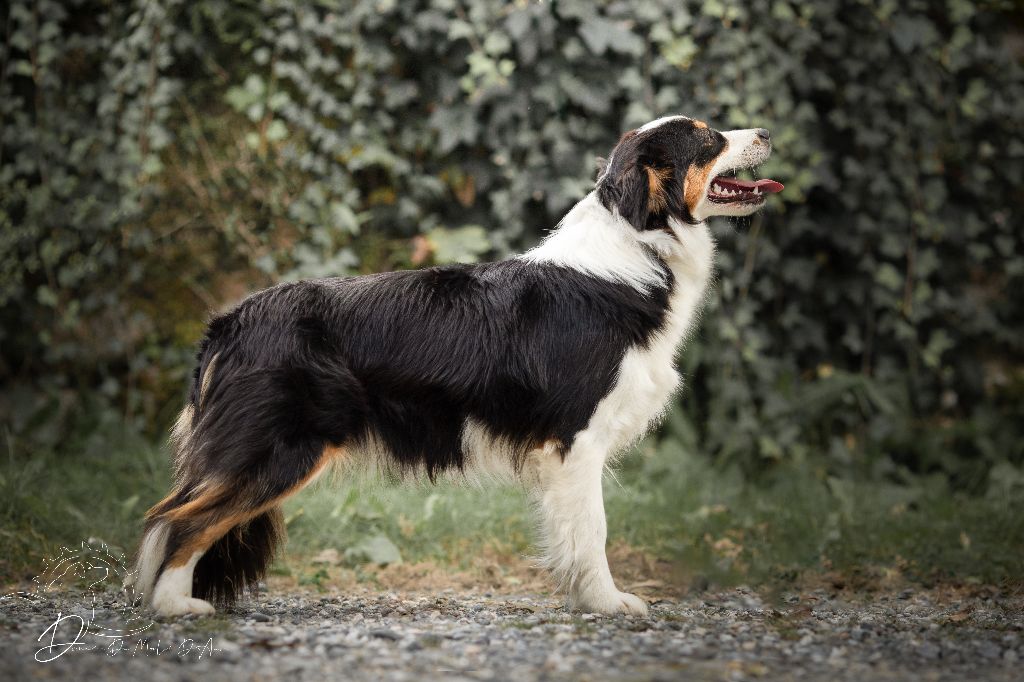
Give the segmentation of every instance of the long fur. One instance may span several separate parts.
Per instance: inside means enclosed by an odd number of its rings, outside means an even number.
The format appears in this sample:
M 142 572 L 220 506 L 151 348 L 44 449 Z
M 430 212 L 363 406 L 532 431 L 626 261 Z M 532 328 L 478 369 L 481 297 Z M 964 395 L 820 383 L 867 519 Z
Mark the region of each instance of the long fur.
M 174 429 L 175 485 L 167 497 L 150 510 L 139 555 L 137 585 L 159 611 L 170 614 L 213 610 L 205 600 L 229 603 L 263 576 L 282 535 L 280 503 L 333 463 L 376 459 L 403 475 L 493 474 L 529 483 L 539 504 L 548 563 L 578 608 L 643 613 L 646 606 L 615 588 L 604 555 L 605 523 L 600 480 L 607 461 L 656 421 L 679 384 L 673 356 L 695 319 L 711 276 L 714 243 L 702 219 L 715 212 L 748 210 L 740 206 L 717 209 L 705 200 L 713 174 L 768 156 L 751 130 L 722 134 L 686 117 L 669 117 L 624 135 L 603 167 L 596 190 L 576 205 L 543 244 L 519 257 L 500 262 L 287 283 L 256 293 L 211 322 L 200 347 L 188 404 Z
M 194 571 L 193 596 L 224 605 L 233 603 L 245 592 L 252 589 L 266 574 L 277 548 L 284 538 L 284 519 L 280 507 L 275 507 L 244 523 L 234 527 L 212 545 L 200 559 Z

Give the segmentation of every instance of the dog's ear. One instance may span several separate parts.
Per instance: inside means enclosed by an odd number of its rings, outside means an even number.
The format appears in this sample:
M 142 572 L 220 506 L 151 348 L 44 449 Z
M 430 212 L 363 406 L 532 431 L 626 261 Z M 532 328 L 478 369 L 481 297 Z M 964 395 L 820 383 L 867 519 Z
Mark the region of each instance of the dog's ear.
M 620 175 L 619 182 L 620 194 L 618 208 L 620 215 L 638 230 L 642 230 L 663 227 L 667 221 L 667 212 L 670 207 L 672 196 L 670 189 L 674 173 L 672 167 L 657 164 L 653 159 L 647 157 L 638 159 L 632 168 Z
M 649 215 L 663 215 L 668 207 L 671 194 L 669 189 L 673 176 L 673 168 L 669 166 L 657 166 L 652 164 L 644 166 L 648 183 L 648 200 L 647 209 Z
M 595 164 L 595 181 L 599 181 L 606 171 L 608 166 L 608 160 L 602 157 L 597 157 Z
M 618 198 L 616 204 L 619 214 L 635 228 L 641 230 L 645 229 L 647 221 L 650 183 L 646 167 L 637 162 L 620 172 L 614 179 L 616 186 Z
M 670 161 L 659 158 L 665 156 L 657 145 L 652 145 L 634 130 L 623 135 L 615 149 L 610 160 L 598 175 L 598 192 L 602 201 L 609 210 L 613 208 L 638 231 L 663 227 L 667 224 L 667 216 L 675 207 L 673 186 L 675 173 Z

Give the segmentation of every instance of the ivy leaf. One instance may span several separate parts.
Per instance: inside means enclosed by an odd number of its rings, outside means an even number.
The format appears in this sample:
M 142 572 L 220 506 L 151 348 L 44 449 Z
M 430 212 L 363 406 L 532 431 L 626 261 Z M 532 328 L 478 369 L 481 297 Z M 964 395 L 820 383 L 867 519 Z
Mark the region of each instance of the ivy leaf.
M 491 250 L 491 243 L 484 228 L 477 225 L 469 225 L 453 229 L 438 227 L 427 232 L 426 236 L 434 254 L 434 260 L 439 263 L 454 263 L 458 262 L 471 263 L 479 261 L 481 255 Z
M 285 139 L 288 135 L 288 130 L 284 122 L 279 119 L 273 119 L 267 127 L 266 134 L 267 140 L 271 142 L 278 142 Z
M 362 540 L 345 550 L 345 558 L 352 563 L 361 563 L 368 562 L 380 565 L 402 564 L 402 557 L 399 549 L 386 535 L 380 534 Z
M 638 56 L 644 52 L 644 42 L 640 37 L 631 32 L 624 21 L 614 21 L 598 16 L 592 16 L 583 21 L 579 29 L 579 34 L 590 51 L 596 55 L 603 55 L 608 49 L 630 55 Z

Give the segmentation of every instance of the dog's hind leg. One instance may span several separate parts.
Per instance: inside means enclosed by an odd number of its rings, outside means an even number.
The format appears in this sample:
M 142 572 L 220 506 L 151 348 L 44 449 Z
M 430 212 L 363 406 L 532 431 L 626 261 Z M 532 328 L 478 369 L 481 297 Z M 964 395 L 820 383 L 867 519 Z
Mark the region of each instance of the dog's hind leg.
M 542 545 L 545 552 L 545 562 L 552 571 L 561 588 L 567 590 L 569 607 L 582 612 L 648 614 L 647 604 L 636 596 L 618 590 L 611 575 L 605 549 L 607 530 L 602 487 L 602 476 L 607 454 L 606 449 L 585 438 L 579 439 L 565 456 L 549 445 L 539 452 L 536 493 L 541 515 Z
M 362 389 L 343 362 L 330 356 L 296 356 L 291 364 L 253 369 L 230 355 L 213 354 L 199 388 L 175 429 L 175 490 L 147 513 L 145 533 L 138 559 L 136 590 L 162 614 L 207 613 L 213 609 L 206 599 L 228 604 L 265 574 L 283 532 L 280 507 L 284 499 L 303 488 L 339 456 L 364 425 Z
M 147 518 L 147 531 L 140 554 L 140 567 L 148 566 L 149 574 L 140 580 L 143 586 L 152 586 L 149 594 L 143 595 L 158 613 L 169 616 L 189 613 L 208 614 L 214 611 L 213 605 L 203 597 L 226 603 L 232 602 L 242 590 L 256 582 L 264 573 L 283 534 L 283 526 L 280 509 L 284 499 L 299 491 L 319 475 L 341 452 L 338 448 L 323 447 L 311 466 L 289 470 L 290 481 L 268 481 L 258 479 L 255 474 L 249 479 L 211 482 L 175 493 L 153 508 Z M 297 454 L 291 461 L 298 463 L 306 459 Z

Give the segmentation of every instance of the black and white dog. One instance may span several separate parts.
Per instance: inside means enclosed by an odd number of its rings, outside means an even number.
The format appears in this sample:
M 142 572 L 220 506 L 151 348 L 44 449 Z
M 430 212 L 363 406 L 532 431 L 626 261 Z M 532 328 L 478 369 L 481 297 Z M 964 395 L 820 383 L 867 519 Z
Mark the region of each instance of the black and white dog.
M 771 154 L 767 129 L 720 132 L 688 117 L 671 115 L 624 134 L 589 193 L 539 246 L 520 256 L 499 262 L 287 283 L 256 293 L 211 323 L 200 347 L 190 398 L 174 429 L 175 486 L 149 513 L 136 567 L 135 587 L 158 612 L 166 615 L 213 612 L 210 600 L 228 603 L 264 574 L 281 534 L 281 503 L 336 462 L 370 461 L 399 472 L 428 475 L 493 473 L 525 483 L 537 496 L 546 561 L 576 609 L 593 612 L 646 614 L 644 601 L 617 589 L 606 561 L 602 474 L 607 463 L 658 419 L 680 382 L 673 360 L 703 301 L 713 266 L 714 242 L 704 221 L 709 217 L 750 215 L 783 186 L 771 180 L 743 181 L 726 174 L 762 163 Z

